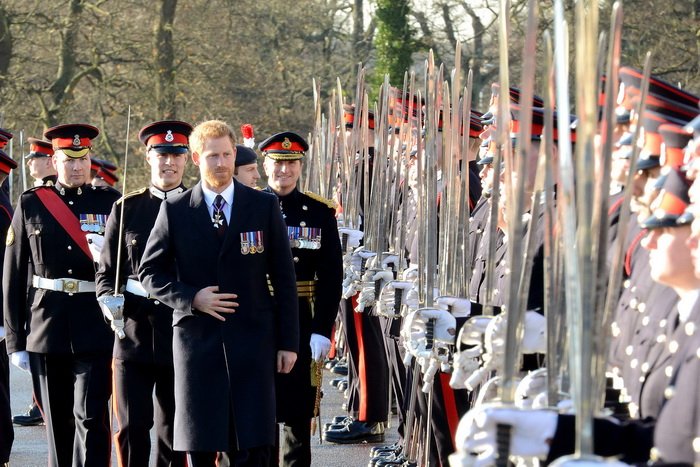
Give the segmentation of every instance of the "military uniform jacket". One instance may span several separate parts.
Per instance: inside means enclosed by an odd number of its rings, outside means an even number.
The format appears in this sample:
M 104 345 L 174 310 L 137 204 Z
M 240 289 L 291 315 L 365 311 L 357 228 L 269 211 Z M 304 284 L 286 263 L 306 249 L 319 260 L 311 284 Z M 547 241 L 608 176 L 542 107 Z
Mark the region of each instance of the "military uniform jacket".
M 5 193 L 0 191 L 0 238 L 6 237 L 9 228 L 12 220 L 14 211 L 11 204 L 9 197 Z M 0 259 L 4 260 L 5 252 L 5 248 L 1 248 Z M 0 303 L 3 303 L 2 299 L 3 295 L 2 292 L 2 288 L 0 288 Z
M 201 183 L 184 193 L 163 202 L 142 258 L 139 274 L 142 284 L 152 296 L 173 308 L 173 352 L 176 408 L 174 434 L 174 449 L 182 451 L 226 451 L 273 444 L 276 435 L 274 378 L 277 350 L 299 351 L 298 305 L 294 269 L 286 228 L 276 198 L 234 181 L 234 194 L 228 229 L 220 246 L 203 194 Z M 220 292 L 237 293 L 239 306 L 224 322 L 192 309 L 192 303 L 197 290 L 217 284 Z M 251 232 L 262 241 L 263 251 L 254 253 L 242 246 L 242 237 Z M 229 446 L 229 413 L 233 413 L 238 446 Z M 270 293 L 267 280 L 268 274 L 275 293 L 274 298 Z
M 173 196 L 184 191 L 182 186 L 165 194 L 154 188 L 145 188 L 127 195 L 114 205 L 107 224 L 100 265 L 97 275 L 97 296 L 113 295 L 117 270 L 117 260 L 122 203 L 124 203 L 124 215 L 122 249 L 122 263 L 120 269 L 120 293 L 124 293 L 125 299 L 124 313 L 126 338 L 114 340 L 113 356 L 119 359 L 167 365 L 172 365 L 172 310 L 159 301 L 124 292 L 127 279 L 138 281 L 138 269 L 147 241 L 156 219 L 162 199 L 153 193 L 159 193 L 165 196 Z
M 89 292 L 70 294 L 64 292 L 34 288 L 30 282 L 32 274 L 49 279 L 67 278 L 86 281 L 95 281 L 95 264 L 73 240 L 38 198 L 37 190 L 58 190 L 61 199 L 80 221 L 83 232 L 101 233 L 113 204 L 120 196 L 113 188 L 84 185 L 78 188 L 65 188 L 58 183 L 53 187 L 38 187 L 27 190 L 21 196 L 7 237 L 3 279 L 4 304 L 6 335 L 8 353 L 24 350 L 40 353 L 75 353 L 111 351 L 114 336 L 103 318 L 94 293 Z
M 296 419 L 308 419 L 312 417 L 316 390 L 310 384 L 309 364 L 311 357 L 309 342 L 312 333 L 323 335 L 330 339 L 333 325 L 338 312 L 343 276 L 341 248 L 334 208 L 295 189 L 290 194 L 278 197 L 290 240 L 297 282 L 315 281 L 315 290 L 312 298 L 299 296 L 299 316 L 300 346 L 297 365 L 292 375 L 278 375 L 278 388 L 284 388 L 284 394 L 278 394 L 278 422 Z M 275 193 L 268 187 L 265 191 Z

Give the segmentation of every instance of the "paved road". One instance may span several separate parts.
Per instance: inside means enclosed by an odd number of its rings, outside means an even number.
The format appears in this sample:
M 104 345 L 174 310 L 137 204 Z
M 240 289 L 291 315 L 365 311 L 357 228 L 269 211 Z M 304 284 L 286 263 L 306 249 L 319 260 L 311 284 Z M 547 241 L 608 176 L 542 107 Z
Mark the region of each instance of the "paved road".
M 45 467 L 47 463 L 47 453 L 45 433 L 44 427 L 27 427 L 15 426 L 15 440 L 10 461 L 12 467 Z M 366 444 L 358 445 L 336 445 L 328 443 L 319 444 L 318 436 L 312 442 L 312 465 L 316 467 L 363 467 L 367 465 L 370 445 Z M 30 376 L 11 366 L 11 388 L 13 413 L 23 412 L 31 399 L 31 383 Z M 335 376 L 327 371 L 324 377 L 324 391 L 325 395 L 322 401 L 322 422 L 328 421 L 335 415 L 341 415 L 342 394 L 325 383 Z M 392 427 L 388 432 L 384 444 L 394 443 L 398 438 L 396 431 L 396 417 L 393 418 Z M 115 456 L 113 455 L 113 466 L 117 465 Z

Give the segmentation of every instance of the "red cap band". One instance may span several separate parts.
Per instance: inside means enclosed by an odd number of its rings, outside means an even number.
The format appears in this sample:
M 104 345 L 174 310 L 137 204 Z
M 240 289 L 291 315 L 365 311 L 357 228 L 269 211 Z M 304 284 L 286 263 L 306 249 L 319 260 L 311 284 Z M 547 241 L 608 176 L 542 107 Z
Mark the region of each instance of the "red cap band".
M 52 145 L 54 149 L 60 149 L 77 147 L 81 147 L 85 148 L 87 147 L 91 147 L 91 138 L 76 138 L 56 138 L 52 139 Z
M 147 146 L 153 146 L 166 144 L 171 145 L 179 144 L 186 145 L 188 144 L 188 139 L 185 135 L 168 131 L 167 133 L 161 134 L 157 134 L 150 137 L 147 142 Z

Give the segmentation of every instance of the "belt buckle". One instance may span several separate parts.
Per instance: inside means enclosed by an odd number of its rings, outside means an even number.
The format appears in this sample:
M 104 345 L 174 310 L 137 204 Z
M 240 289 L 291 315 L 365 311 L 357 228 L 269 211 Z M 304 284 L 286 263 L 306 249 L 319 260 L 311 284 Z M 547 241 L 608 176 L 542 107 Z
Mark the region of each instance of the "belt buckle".
M 74 293 L 78 292 L 79 286 L 79 284 L 77 280 L 71 279 L 64 279 L 63 282 L 63 291 L 69 293 Z

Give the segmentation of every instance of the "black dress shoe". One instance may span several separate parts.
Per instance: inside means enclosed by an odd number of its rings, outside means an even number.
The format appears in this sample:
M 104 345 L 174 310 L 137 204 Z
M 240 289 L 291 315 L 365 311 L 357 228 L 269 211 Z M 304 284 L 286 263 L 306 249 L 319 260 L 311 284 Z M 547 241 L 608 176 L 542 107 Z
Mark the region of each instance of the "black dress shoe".
M 28 409 L 26 413 L 13 416 L 12 419 L 13 423 L 24 426 L 35 426 L 42 425 L 44 421 L 38 406 L 36 404 L 32 404 Z
M 330 369 L 331 372 L 342 376 L 347 376 L 348 374 L 348 368 L 347 364 L 343 362 L 339 362 Z
M 353 418 L 349 416 L 337 416 L 333 418 L 332 422 L 324 424 L 324 431 L 340 429 L 353 422 Z
M 339 377 L 341 378 L 336 378 L 332 379 L 329 383 L 332 387 L 338 388 L 339 384 L 343 383 L 344 381 L 347 385 L 347 378 L 345 377 Z
M 349 384 L 347 380 L 347 379 L 340 381 L 336 386 L 338 390 L 342 392 L 343 391 L 347 390 Z
M 373 457 L 385 452 L 389 452 L 398 453 L 402 451 L 402 445 L 397 442 L 390 445 L 385 445 L 375 446 L 370 449 L 370 457 Z
M 366 442 L 371 443 L 382 442 L 384 439 L 384 423 L 369 423 L 357 421 L 353 422 L 340 429 L 334 430 L 329 430 L 323 433 L 323 438 L 325 441 L 339 444 L 357 444 Z

